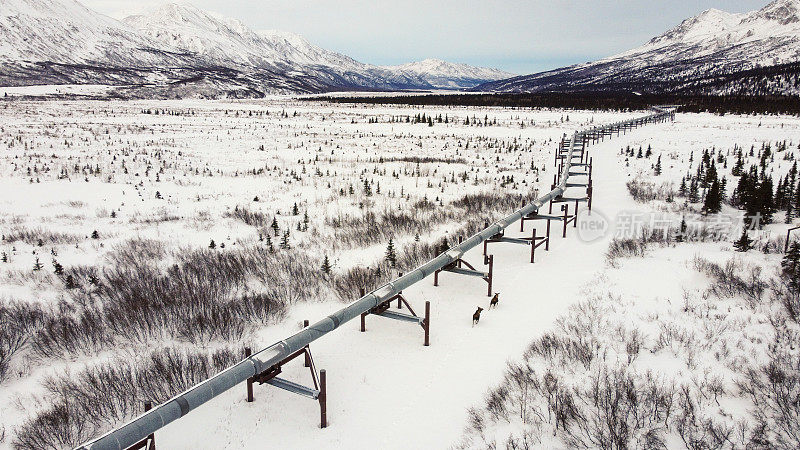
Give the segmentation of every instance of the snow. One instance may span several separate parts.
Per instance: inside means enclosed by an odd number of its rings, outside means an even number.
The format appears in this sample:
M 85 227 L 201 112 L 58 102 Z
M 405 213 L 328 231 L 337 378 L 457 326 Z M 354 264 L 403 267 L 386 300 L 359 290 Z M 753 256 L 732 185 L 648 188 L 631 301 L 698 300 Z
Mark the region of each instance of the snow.
M 58 230 L 76 236 L 78 244 L 55 245 L 59 261 L 66 266 L 92 261 L 103 266 L 114 246 L 133 236 L 162 240 L 170 249 L 205 248 L 211 238 L 232 247 L 257 245 L 256 229 L 224 216 L 236 206 L 277 214 L 282 227 L 294 228 L 297 219 L 285 214 L 294 202 L 313 212 L 311 233 L 293 233 L 292 245 L 310 253 L 330 255 L 338 270 L 381 259 L 385 243 L 349 247 L 333 245 L 325 217 L 360 213 L 359 201 L 374 210 L 406 206 L 425 196 L 451 201 L 464 193 L 503 189 L 515 193 L 536 186 L 545 192 L 550 182 L 554 141 L 575 129 L 644 114 L 546 110 L 521 111 L 492 108 L 419 108 L 299 102 L 278 97 L 258 102 L 149 101 L 145 102 L 8 102 L 0 109 L 7 148 L 1 190 L 16 194 L 0 202 L 0 220 L 4 234 L 18 226 Z M 319 430 L 317 403 L 271 387 L 257 385 L 254 404 L 244 402 L 244 386 L 239 386 L 157 433 L 157 441 L 168 448 L 261 448 L 265 444 L 293 448 L 331 447 L 442 448 L 458 443 L 466 424 L 466 409 L 481 404 L 485 391 L 502 377 L 506 361 L 518 358 L 531 340 L 545 331 L 595 286 L 619 285 L 635 304 L 674 303 L 681 290 L 703 284 L 697 273 L 674 267 L 697 252 L 719 254 L 725 244 L 689 246 L 652 255 L 645 266 L 622 264 L 617 273 L 606 268 L 605 253 L 610 234 L 590 243 L 577 238 L 573 227 L 564 240 L 556 223 L 550 252 L 538 249 L 535 264 L 528 264 L 528 249 L 508 244 L 489 244 L 495 259 L 494 291 L 501 293 L 499 307 L 489 311 L 484 282 L 443 273 L 437 288 L 428 279 L 403 292 L 418 312 L 426 300 L 432 303 L 431 347 L 423 347 L 421 328 L 373 316 L 367 317 L 367 333 L 359 333 L 357 319 L 311 345 L 317 367 L 328 370 L 330 428 Z M 589 148 L 594 159 L 594 213 L 614 220 L 622 211 L 648 212 L 653 206 L 635 203 L 626 192 L 626 181 L 651 171 L 652 158 L 625 162 L 618 152 L 622 146 L 650 146 L 663 157 L 664 181 L 680 179 L 689 153 L 713 146 L 720 150 L 786 139 L 793 150 L 800 141 L 800 122 L 795 118 L 698 115 L 679 115 L 675 123 L 651 125 Z M 64 295 L 63 285 L 49 274 L 49 257 L 44 253 L 45 273 L 28 277 L 37 246 L 18 242 L 1 248 L 12 256 L 12 263 L 0 264 L 1 297 L 48 303 Z M 362 169 L 373 170 L 364 157 L 430 156 L 464 157 L 469 164 L 424 165 L 422 181 L 402 175 L 399 179 L 373 174 L 383 193 L 367 199 L 338 196 L 338 188 L 359 183 Z M 23 377 L 4 381 L 0 406 L 11 412 L 2 422 L 10 430 L 37 409 L 17 409 L 13 405 L 42 394 L 41 380 L 55 371 L 77 370 L 109 355 L 81 355 L 43 367 L 31 361 Z M 254 341 L 265 347 L 298 330 L 303 319 L 316 320 L 343 306 L 338 300 L 322 298 L 293 305 L 284 321 L 259 329 Z M 441 172 L 469 170 L 470 165 L 486 172 L 482 184 L 425 188 L 426 181 L 438 182 Z M 432 126 L 385 122 L 388 116 L 445 113 L 454 121 Z M 63 157 L 103 169 L 100 177 L 77 175 L 58 180 Z M 318 154 L 323 157 L 319 167 L 332 175 L 289 182 L 288 171 L 299 171 Z M 502 152 L 477 144 L 487 138 L 532 143 L 518 152 Z M 155 149 L 175 164 L 156 179 L 154 171 L 144 176 Z M 299 363 L 285 367 L 283 376 L 293 381 L 309 383 L 307 370 Z M 27 154 L 38 171 L 36 183 L 12 162 Z M 420 238 L 433 240 L 456 229 L 457 223 L 439 223 Z M 466 116 L 498 118 L 498 126 L 463 126 Z M 243 176 L 250 167 L 281 167 L 266 177 Z M 644 358 L 642 362 L 669 374 L 675 363 Z M 213 177 L 187 174 L 186 167 L 219 169 Z M 477 305 L 485 308 L 478 326 L 471 327 L 471 317 Z M 516 186 L 498 187 L 499 177 L 514 174 Z M 414 197 L 401 202 L 387 194 L 402 189 Z M 480 249 L 467 253 L 466 259 L 481 268 Z M 389 171 L 415 167 L 413 163 L 386 163 Z M 654 272 L 662 274 L 657 284 L 641 282 Z M 775 161 L 776 174 L 786 173 L 788 163 Z M 531 164 L 548 169 L 537 176 L 527 169 Z M 142 114 L 153 108 L 182 114 Z M 85 238 L 96 228 L 102 237 L 96 242 Z M 413 236 L 399 235 L 395 242 L 404 246 Z M 119 158 L 124 158 L 130 173 L 121 174 Z M 333 151 L 337 159 L 331 163 L 323 159 Z M 269 116 L 249 116 L 249 112 L 270 112 Z M 367 124 L 367 118 L 382 118 L 381 123 Z M 516 226 L 507 234 L 520 236 Z M 138 351 L 127 345 L 119 351 Z M 157 189 L 165 199 L 154 198 Z

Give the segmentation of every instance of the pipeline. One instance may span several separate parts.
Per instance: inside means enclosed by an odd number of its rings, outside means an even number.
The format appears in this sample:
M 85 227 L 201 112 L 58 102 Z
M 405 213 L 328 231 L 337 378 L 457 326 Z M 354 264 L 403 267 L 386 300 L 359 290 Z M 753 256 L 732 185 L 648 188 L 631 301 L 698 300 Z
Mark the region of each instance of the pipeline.
M 559 182 L 553 190 L 529 204 L 490 225 L 486 228 L 408 273 L 387 283 L 301 331 L 287 338 L 261 350 L 210 378 L 177 395 L 118 428 L 79 446 L 76 450 L 103 450 L 110 449 L 123 450 L 136 444 L 151 434 L 247 379 L 265 371 L 316 340 L 336 329 L 344 323 L 356 318 L 437 271 L 453 263 L 468 251 L 499 233 L 528 214 L 535 213 L 552 199 L 556 199 L 564 193 L 571 165 L 573 151 L 578 141 L 584 142 L 586 136 L 620 129 L 674 118 L 674 108 L 665 106 L 651 108 L 656 112 L 648 116 L 591 128 L 574 134 L 560 175 Z

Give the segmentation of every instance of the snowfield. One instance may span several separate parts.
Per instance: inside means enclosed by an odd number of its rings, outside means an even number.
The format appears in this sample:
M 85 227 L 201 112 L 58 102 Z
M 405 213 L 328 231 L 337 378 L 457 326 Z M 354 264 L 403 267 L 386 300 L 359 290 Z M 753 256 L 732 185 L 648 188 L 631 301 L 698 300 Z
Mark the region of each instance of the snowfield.
M 578 129 L 646 114 L 584 111 L 349 105 L 277 98 L 260 101 L 0 102 L 0 192 L 0 253 L 0 321 L 27 317 L 21 344 L 0 355 L 0 448 L 72 447 L 138 414 L 145 400 L 161 401 L 241 357 L 244 346 L 261 349 L 299 330 L 304 319 L 315 321 L 357 297 L 359 286 L 368 289 L 429 257 L 444 240 L 451 243 L 549 189 L 555 173 L 553 154 L 561 137 Z M 606 256 L 623 217 L 665 214 L 674 222 L 690 214 L 706 224 L 714 219 L 680 197 L 638 203 L 628 192 L 628 181 L 643 180 L 677 190 L 683 176 L 694 171 L 705 149 L 727 160 L 717 169 L 728 177 L 727 198 L 737 184 L 730 173 L 737 148 L 787 145 L 768 162 L 774 178 L 786 176 L 798 153 L 800 118 L 776 116 L 678 115 L 675 122 L 648 126 L 588 147 L 593 160 L 593 212 L 579 223 L 605 217 L 609 232 L 591 240 L 575 227 L 562 240 L 560 224 L 554 223 L 550 251 L 537 250 L 536 263 L 529 264 L 527 247 L 490 243 L 499 305 L 489 311 L 484 281 L 442 273 L 437 287 L 428 279 L 403 293 L 418 313 L 431 301 L 431 346 L 423 347 L 420 327 L 369 315 L 365 334 L 355 320 L 311 345 L 316 366 L 327 370 L 329 428 L 320 429 L 318 403 L 269 386 L 255 386 L 255 402 L 247 404 L 242 384 L 159 431 L 155 440 L 162 448 L 493 448 L 527 432 L 532 447 L 578 446 L 550 419 L 516 419 L 513 411 L 475 429 L 475 412 L 485 409 L 487 393 L 502 385 L 509 361 L 519 362 L 531 343 L 565 323 L 595 322 L 586 339 L 616 350 L 594 360 L 625 361 L 639 374 L 649 369 L 669 384 L 720 374 L 722 393 L 697 405 L 706 416 L 754 431 L 753 404 L 737 391 L 738 367 L 756 368 L 766 362 L 775 331 L 768 319 L 782 314 L 775 306 L 749 307 L 738 293 L 715 302 L 707 290 L 715 281 L 698 258 L 722 264 L 733 256 L 732 242 L 738 234 L 704 242 L 665 243 L 637 258 Z M 779 211 L 772 224 L 752 235 L 763 250 L 735 254 L 743 267 L 760 266 L 765 279 L 776 271 L 782 255 L 774 253 L 787 227 Z M 682 323 L 715 344 L 692 351 L 657 345 L 659 324 Z M 166 351 L 207 362 L 165 383 L 153 355 Z M 591 378 L 579 366 L 528 358 L 537 371 L 549 368 L 577 385 Z M 727 318 L 717 330 L 702 330 L 704 320 L 685 321 L 685 302 Z M 282 378 L 309 385 L 310 375 L 299 359 L 284 368 Z M 632 353 L 613 335 L 620 326 L 623 342 L 634 329 L 642 333 L 641 350 Z M 680 433 L 667 425 L 663 440 L 670 449 L 684 445 Z M 650 157 L 630 157 L 623 149 L 649 149 Z M 479 248 L 464 259 L 484 268 Z M 91 373 L 108 375 L 107 384 L 88 382 Z M 739 217 L 739 211 L 725 204 L 720 216 Z M 733 346 L 736 351 L 714 358 L 718 346 Z M 485 308 L 476 327 L 470 321 L 477 306 Z M 522 234 L 513 226 L 511 236 L 530 236 L 530 222 Z M 797 336 L 797 323 L 785 322 L 785 329 Z M 390 238 L 397 257 L 386 258 Z M 653 175 L 659 154 L 663 172 Z

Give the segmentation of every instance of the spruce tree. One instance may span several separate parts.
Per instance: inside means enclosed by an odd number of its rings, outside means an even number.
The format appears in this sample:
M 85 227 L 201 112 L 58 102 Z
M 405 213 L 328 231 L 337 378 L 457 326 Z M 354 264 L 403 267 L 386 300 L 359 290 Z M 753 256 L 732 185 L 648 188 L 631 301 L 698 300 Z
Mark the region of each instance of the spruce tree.
M 721 209 L 721 202 L 722 200 L 720 190 L 720 185 L 718 181 L 714 180 L 711 185 L 706 195 L 706 196 L 703 208 L 707 213 L 718 213 Z
M 322 272 L 327 275 L 331 273 L 332 268 L 329 259 L 327 255 L 325 255 L 324 258 L 321 268 Z
M 800 288 L 800 242 L 794 241 L 789 247 L 781 263 L 782 269 L 782 274 L 789 282 L 790 288 L 797 292 Z
M 279 226 L 276 217 L 273 217 L 273 220 L 271 224 L 271 228 L 273 229 L 274 235 L 275 236 L 277 237 L 279 234 Z
M 372 191 L 370 186 L 368 180 L 365 179 L 364 182 L 364 186 L 363 188 L 365 197 L 366 196 L 370 196 L 372 195 Z
M 739 252 L 746 252 L 752 248 L 752 241 L 749 237 L 747 233 L 747 228 L 744 228 L 741 236 L 738 240 L 733 243 L 734 248 Z
M 290 233 L 288 227 L 283 234 L 281 239 L 280 248 L 285 249 L 290 249 L 289 238 Z
M 657 162 L 655 166 L 654 173 L 657 176 L 661 175 L 662 171 L 661 159 L 661 155 L 659 155 L 657 159 Z
M 393 239 L 390 238 L 386 251 L 385 256 L 386 261 L 390 263 L 391 267 L 396 267 L 397 257 L 395 248 L 393 243 Z
M 699 201 L 699 188 L 697 178 L 692 178 L 690 184 L 688 200 L 692 203 L 695 203 Z

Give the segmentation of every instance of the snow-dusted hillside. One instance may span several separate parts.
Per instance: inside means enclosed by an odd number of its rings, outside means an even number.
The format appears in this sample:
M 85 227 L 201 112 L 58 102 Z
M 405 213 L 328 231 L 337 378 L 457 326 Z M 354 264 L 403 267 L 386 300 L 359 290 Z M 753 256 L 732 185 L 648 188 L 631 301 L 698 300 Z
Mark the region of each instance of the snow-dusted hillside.
M 441 62 L 431 65 L 426 62 L 396 67 L 383 67 L 362 63 L 347 56 L 316 46 L 297 34 L 280 31 L 254 31 L 238 20 L 207 12 L 186 4 L 168 4 L 141 15 L 130 16 L 120 22 L 88 9 L 75 0 L 0 0 L 0 85 L 83 84 L 134 85 L 115 95 L 184 97 L 189 96 L 259 96 L 268 93 L 308 93 L 338 90 L 386 90 L 472 87 L 480 83 L 505 77 L 509 74 L 494 70 Z
M 420 61 L 394 66 L 388 66 L 386 69 L 416 74 L 432 85 L 439 88 L 468 88 L 480 84 L 480 80 L 497 80 L 512 77 L 514 74 L 496 69 L 478 67 L 457 63 L 453 63 L 437 59 L 427 59 Z
M 46 61 L 65 64 L 76 63 L 93 63 L 113 65 L 134 64 L 138 66 L 162 64 L 169 62 L 174 64 L 178 61 L 170 54 L 174 49 L 151 40 L 125 24 L 90 10 L 74 0 L 0 0 L 0 59 L 4 64 L 11 61 L 32 63 Z
M 479 90 L 519 92 L 589 90 L 683 91 L 729 93 L 739 90 L 747 94 L 748 85 L 758 84 L 762 75 L 743 72 L 800 61 L 800 0 L 776 0 L 763 8 L 746 14 L 733 14 L 714 9 L 708 10 L 683 22 L 640 47 L 597 61 L 541 73 L 488 83 L 477 88 Z M 793 93 L 796 87 L 787 84 L 771 87 L 774 93 Z

